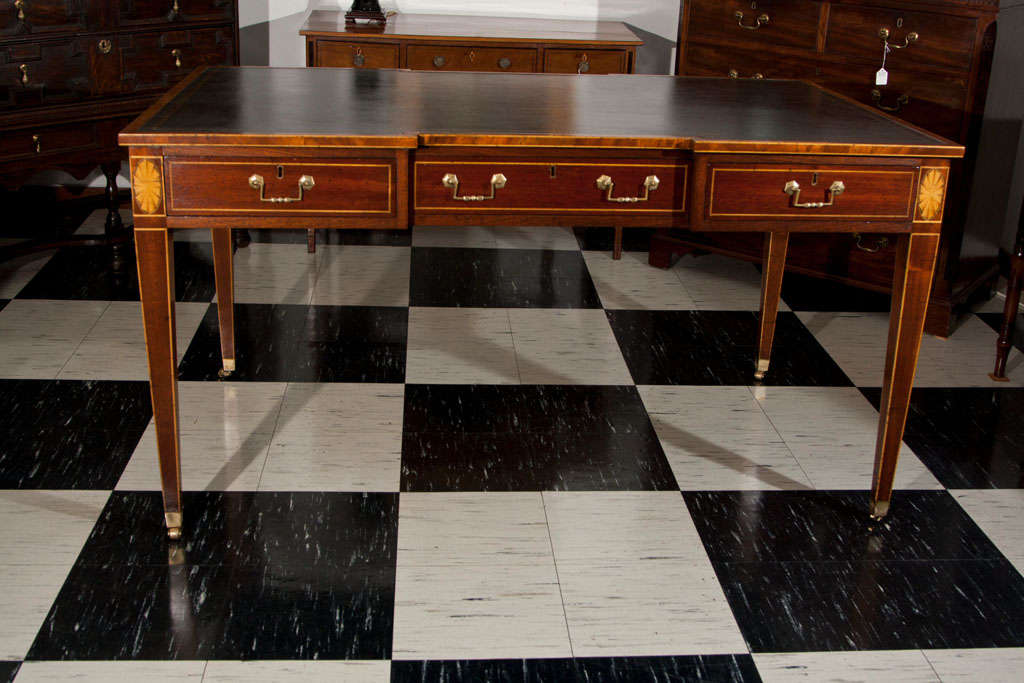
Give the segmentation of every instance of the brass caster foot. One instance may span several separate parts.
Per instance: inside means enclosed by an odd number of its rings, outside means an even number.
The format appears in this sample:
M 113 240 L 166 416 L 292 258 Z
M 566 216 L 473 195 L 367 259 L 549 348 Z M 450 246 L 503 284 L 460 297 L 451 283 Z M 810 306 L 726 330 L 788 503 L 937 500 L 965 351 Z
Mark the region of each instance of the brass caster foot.
M 233 370 L 227 370 L 223 368 L 218 370 L 218 376 L 221 380 L 229 377 L 233 374 Z
M 769 368 L 770 360 L 765 360 L 759 359 L 756 363 L 755 373 L 754 375 L 755 381 L 759 382 L 763 380 Z
M 762 371 L 759 371 L 755 372 L 754 377 L 755 381 L 759 382 L 763 381 L 764 378 L 766 374 L 766 372 Z
M 877 501 L 873 504 L 870 516 L 873 521 L 880 521 L 885 518 L 889 511 L 890 503 L 889 501 Z
M 229 377 L 235 371 L 236 367 L 235 359 L 222 359 L 222 368 L 218 372 L 218 377 L 222 379 Z
M 169 540 L 174 541 L 179 541 L 182 537 L 182 514 L 179 512 L 171 512 L 169 513 L 165 513 L 165 523 Z
M 999 382 L 1009 382 L 1009 378 L 1004 376 L 998 376 L 993 373 L 989 373 L 988 375 L 992 381 Z
M 172 541 L 179 541 L 182 537 L 182 531 L 180 527 L 172 527 L 167 530 L 168 539 Z

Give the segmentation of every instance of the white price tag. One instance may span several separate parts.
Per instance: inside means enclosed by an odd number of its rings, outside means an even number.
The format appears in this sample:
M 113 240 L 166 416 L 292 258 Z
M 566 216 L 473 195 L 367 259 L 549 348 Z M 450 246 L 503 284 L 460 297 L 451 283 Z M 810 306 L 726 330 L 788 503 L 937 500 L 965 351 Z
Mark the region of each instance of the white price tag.
M 888 74 L 887 70 L 883 67 L 876 72 L 875 84 L 878 86 L 886 86 L 888 82 Z

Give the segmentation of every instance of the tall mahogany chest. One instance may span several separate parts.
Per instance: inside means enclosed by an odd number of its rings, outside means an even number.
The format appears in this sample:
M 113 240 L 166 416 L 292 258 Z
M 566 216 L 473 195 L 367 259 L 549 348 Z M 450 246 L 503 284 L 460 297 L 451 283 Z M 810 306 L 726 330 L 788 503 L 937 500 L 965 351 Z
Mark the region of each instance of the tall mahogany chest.
M 955 308 L 992 286 L 996 272 L 996 247 L 975 249 L 963 238 L 968 192 L 994 42 L 998 0 L 945 0 L 913 1 L 869 0 L 685 0 L 681 14 L 677 74 L 746 78 L 798 78 L 813 81 L 870 107 L 880 109 L 969 147 L 967 159 L 954 165 L 947 202 L 939 259 L 928 316 L 927 331 L 944 336 L 949 333 Z M 828 240 L 791 239 L 787 269 L 841 281 L 885 292 L 891 281 L 895 243 L 882 235 L 837 235 Z M 698 244 L 746 258 L 759 259 L 763 248 L 760 237 L 697 235 L 680 242 L 674 239 L 655 239 L 651 262 L 665 266 L 671 251 L 684 250 Z M 878 78 L 884 54 L 887 77 Z

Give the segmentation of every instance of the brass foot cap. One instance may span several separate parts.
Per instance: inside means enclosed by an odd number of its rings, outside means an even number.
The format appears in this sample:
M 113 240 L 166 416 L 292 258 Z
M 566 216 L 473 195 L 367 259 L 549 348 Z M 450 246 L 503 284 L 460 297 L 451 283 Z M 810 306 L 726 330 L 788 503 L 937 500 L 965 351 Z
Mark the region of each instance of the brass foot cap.
M 890 501 L 877 501 L 873 504 L 870 516 L 873 521 L 880 521 L 889 513 Z
M 233 370 L 229 370 L 222 368 L 218 370 L 218 377 L 222 379 L 229 377 L 233 374 Z
M 1004 376 L 998 376 L 993 373 L 989 373 L 988 377 L 989 376 L 992 381 L 999 382 L 1009 382 L 1009 378 Z
M 756 381 L 763 381 L 764 378 L 766 374 L 766 372 L 762 371 L 756 371 L 754 375 L 755 382 Z
M 182 531 L 180 527 L 170 527 L 167 531 L 168 538 L 173 541 L 181 540 L 182 536 Z

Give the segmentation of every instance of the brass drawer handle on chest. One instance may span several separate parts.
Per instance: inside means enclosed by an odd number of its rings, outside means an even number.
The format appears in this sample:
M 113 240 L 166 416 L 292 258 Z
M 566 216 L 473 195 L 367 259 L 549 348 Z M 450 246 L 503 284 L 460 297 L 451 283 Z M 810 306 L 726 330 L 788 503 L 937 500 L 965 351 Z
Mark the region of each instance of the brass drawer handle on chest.
M 27 87 L 29 84 L 28 66 L 26 64 L 22 64 L 18 67 L 21 74 L 20 79 L 19 79 L 22 85 Z
M 41 139 L 39 134 L 33 134 L 32 137 L 33 147 L 36 154 L 41 153 Z
M 601 175 L 596 181 L 598 189 L 603 190 L 607 192 L 605 199 L 610 202 L 623 203 L 635 203 L 648 201 L 650 192 L 658 189 L 660 182 L 659 178 L 655 175 L 650 175 L 646 177 L 643 184 L 644 188 L 644 192 L 643 196 L 635 197 L 613 197 L 614 183 L 611 177 L 606 175 Z
M 181 62 L 182 51 L 177 48 L 172 49 L 170 54 L 174 59 L 175 67 L 179 69 L 182 67 L 182 60 Z
M 282 203 L 290 203 L 303 201 L 304 196 L 304 192 L 311 190 L 315 186 L 314 178 L 310 175 L 302 175 L 298 180 L 299 193 L 297 197 L 264 197 L 265 183 L 263 176 L 254 173 L 248 180 L 250 187 L 259 190 L 259 198 L 261 202 Z
M 885 43 L 888 48 L 895 49 L 903 49 L 918 41 L 920 37 L 917 32 L 911 32 L 906 35 L 902 45 L 894 44 L 887 42 L 891 34 L 890 29 L 884 27 L 879 30 L 878 35 Z
M 728 76 L 733 79 L 739 79 L 740 77 L 739 71 L 735 69 L 729 69 Z M 764 73 L 756 72 L 749 78 L 756 80 L 761 80 L 765 78 Z
M 24 8 L 24 0 L 14 0 L 14 7 L 17 11 L 17 20 L 19 24 L 19 28 L 25 28 L 26 15 Z
M 791 197 L 791 207 L 813 209 L 830 207 L 834 205 L 835 199 L 845 191 L 845 184 L 839 180 L 833 182 L 826 192 L 827 197 L 827 201 L 821 202 L 799 202 L 801 190 L 799 183 L 795 180 L 788 181 L 784 188 L 784 192 Z
M 179 0 L 173 0 L 172 6 L 167 15 L 167 19 L 170 21 L 174 21 L 180 18 L 181 14 L 180 9 Z
M 873 89 L 871 95 L 876 106 L 884 111 L 896 113 L 901 111 L 902 107 L 909 104 L 910 98 L 906 93 L 899 95 L 895 105 L 885 105 L 881 103 L 882 95 L 881 91 L 877 89 Z
M 502 173 L 493 174 L 490 181 L 491 189 L 490 195 L 469 195 L 459 196 L 458 191 L 460 182 L 456 174 L 452 173 L 448 173 L 443 176 L 442 183 L 446 188 L 452 189 L 452 198 L 455 200 L 469 202 L 476 202 L 490 200 L 495 198 L 497 189 L 503 189 L 507 183 L 507 179 Z
M 742 11 L 737 10 L 734 14 L 734 16 L 740 28 L 748 30 L 757 30 L 770 22 L 770 16 L 764 13 L 756 17 L 755 24 L 748 25 L 743 23 L 744 15 Z
M 97 42 L 97 47 L 100 53 L 105 55 L 110 53 L 112 48 L 112 42 L 108 39 L 102 39 Z
M 876 253 L 888 246 L 890 240 L 886 237 L 878 238 L 873 246 L 865 246 L 862 242 L 862 235 L 859 233 L 854 233 L 854 240 L 856 248 L 868 253 Z

